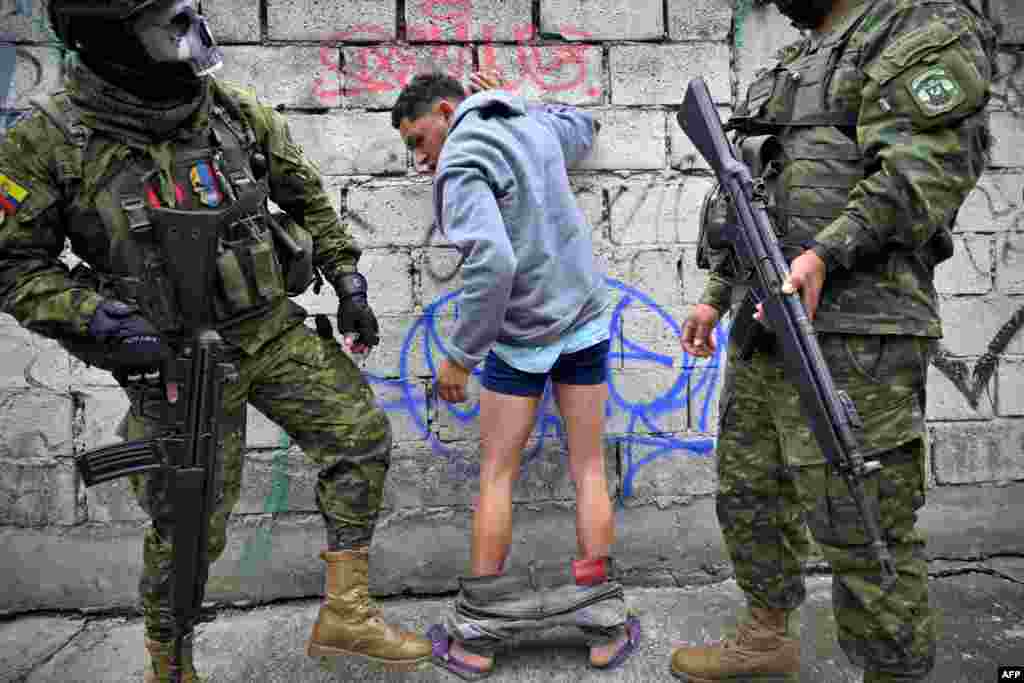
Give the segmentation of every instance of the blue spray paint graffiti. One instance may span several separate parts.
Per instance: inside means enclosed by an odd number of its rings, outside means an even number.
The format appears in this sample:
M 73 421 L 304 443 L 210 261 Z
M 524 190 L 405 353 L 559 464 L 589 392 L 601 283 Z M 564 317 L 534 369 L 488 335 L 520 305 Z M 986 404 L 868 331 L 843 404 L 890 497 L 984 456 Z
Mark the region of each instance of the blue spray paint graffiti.
M 714 447 L 711 437 L 681 437 L 665 424 L 666 419 L 680 411 L 688 411 L 692 400 L 699 399 L 700 405 L 694 426 L 698 432 L 707 433 L 711 405 L 721 370 L 721 355 L 726 347 L 727 331 L 721 324 L 716 331 L 717 352 L 710 361 L 697 363 L 680 350 L 681 363 L 676 371 L 678 358 L 649 350 L 624 334 L 624 315 L 630 308 L 652 314 L 677 338 L 681 335 L 680 325 L 647 295 L 620 281 L 608 278 L 607 283 L 619 297 L 612 313 L 610 363 L 613 368 L 629 362 L 631 368 L 649 365 L 662 371 L 677 372 L 670 387 L 653 398 L 633 399 L 619 382 L 629 382 L 611 374 L 606 415 L 625 426 L 608 440 L 620 446 L 624 464 L 623 496 L 630 495 L 635 477 L 644 466 L 669 455 L 683 453 L 706 458 Z M 416 375 L 414 367 L 416 347 L 421 349 L 423 363 L 431 378 L 435 377 L 438 360 L 449 355 L 437 325 L 447 315 L 456 315 L 455 302 L 458 290 L 442 296 L 429 305 L 407 332 L 402 345 L 397 379 L 367 373 L 369 383 L 397 391 L 398 399 L 380 401 L 388 413 L 403 413 L 409 417 L 418 432 L 437 454 L 449 458 L 454 476 L 472 477 L 478 475 L 478 466 L 467 462 L 455 448 L 441 440 L 433 428 L 432 411 L 443 410 L 458 424 L 467 424 L 479 418 L 479 405 L 462 406 L 435 401 L 428 391 L 429 381 Z M 524 468 L 540 454 L 547 439 L 563 439 L 563 425 L 557 413 L 549 384 L 542 398 L 534 433 L 535 443 L 522 459 Z

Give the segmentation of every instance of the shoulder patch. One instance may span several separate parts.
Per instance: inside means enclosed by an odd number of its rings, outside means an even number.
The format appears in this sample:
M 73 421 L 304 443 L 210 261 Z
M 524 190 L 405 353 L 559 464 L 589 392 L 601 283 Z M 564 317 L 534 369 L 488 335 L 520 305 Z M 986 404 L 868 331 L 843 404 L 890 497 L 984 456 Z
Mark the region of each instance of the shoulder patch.
M 907 87 L 915 103 L 926 116 L 933 117 L 951 111 L 961 104 L 967 99 L 963 88 L 952 73 L 944 65 L 938 64 L 927 69 L 907 82 Z
M 0 211 L 5 215 L 9 214 L 13 216 L 29 194 L 29 191 L 20 185 L 13 179 L 7 175 L 0 173 Z

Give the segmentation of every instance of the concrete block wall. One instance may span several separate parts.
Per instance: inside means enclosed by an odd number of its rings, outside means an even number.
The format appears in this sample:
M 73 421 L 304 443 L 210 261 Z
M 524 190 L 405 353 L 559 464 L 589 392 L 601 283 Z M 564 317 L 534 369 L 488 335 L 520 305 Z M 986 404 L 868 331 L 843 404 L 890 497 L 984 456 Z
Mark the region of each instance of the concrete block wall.
M 359 362 L 393 422 L 397 445 L 373 548 L 373 589 L 381 594 L 454 590 L 456 576 L 468 567 L 468 537 L 478 469 L 477 403 L 450 407 L 426 395 L 455 311 L 452 294 L 460 287 L 455 251 L 430 230 L 430 180 L 416 176 L 387 112 L 403 85 L 419 70 L 441 69 L 464 81 L 476 67 L 494 68 L 530 97 L 587 106 L 604 124 L 593 154 L 571 176 L 580 204 L 593 225 L 595 245 L 616 299 L 606 452 L 619 521 L 617 557 L 633 585 L 679 585 L 719 581 L 730 572 L 714 512 L 714 439 L 722 365 L 681 356 L 678 329 L 705 283 L 694 261 L 700 201 L 712 182 L 707 168 L 674 121 L 688 79 L 705 76 L 724 117 L 755 72 L 797 34 L 773 8 L 754 8 L 751 0 L 678 2 L 610 0 L 203 0 L 202 7 L 227 55 L 221 77 L 254 87 L 264 101 L 287 113 L 295 138 L 321 167 L 331 198 L 365 249 L 362 265 L 382 328 L 382 345 Z M 1019 143 L 1024 136 L 1024 8 L 1010 0 L 985 3 L 1001 31 L 1003 72 L 991 105 L 995 142 L 992 166 L 959 215 L 956 256 L 937 271 L 947 334 L 928 380 L 930 502 L 922 514 L 933 559 L 962 560 L 1024 553 L 1024 538 L 1017 529 L 1024 507 L 1024 347 L 1024 235 L 1024 160 Z M 124 480 L 85 490 L 72 467 L 75 454 L 111 441 L 127 403 L 109 375 L 74 362 L 53 343 L 0 316 L 0 563 L 9 588 L 0 599 L 0 614 L 47 609 L 107 609 L 133 606 L 146 519 Z M 316 472 L 284 432 L 253 409 L 250 419 L 244 493 L 233 518 L 227 551 L 215 566 L 207 597 L 215 602 L 249 603 L 319 593 L 323 533 L 313 494 Z M 568 557 L 574 551 L 573 500 L 557 408 L 547 396 L 516 487 L 516 532 L 511 564 Z M 39 0 L 0 0 L 0 93 L 5 123 L 61 81 L 62 59 Z M 334 315 L 337 303 L 328 289 L 298 297 L 310 312 Z

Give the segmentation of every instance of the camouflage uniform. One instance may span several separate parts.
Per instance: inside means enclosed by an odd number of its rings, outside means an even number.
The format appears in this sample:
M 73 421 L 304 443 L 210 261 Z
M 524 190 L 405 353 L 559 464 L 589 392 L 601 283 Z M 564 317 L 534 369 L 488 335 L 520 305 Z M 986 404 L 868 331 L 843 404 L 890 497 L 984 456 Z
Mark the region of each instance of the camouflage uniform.
M 105 296 L 135 304 L 175 348 L 185 335 L 156 254 L 144 238 L 146 216 L 139 203 L 199 211 L 217 203 L 226 206 L 261 184 L 252 162 L 257 153 L 267 162 L 263 192 L 299 222 L 313 241 L 314 262 L 331 282 L 355 269 L 360 252 L 331 205 L 318 172 L 291 137 L 284 116 L 259 103 L 252 92 L 211 79 L 179 125 L 159 140 L 151 139 L 130 120 L 91 111 L 88 98 L 110 88 L 80 64 L 68 78 L 67 89 L 11 129 L 0 145 L 0 175 L 7 204 L 0 227 L 0 303 L 25 326 L 80 351 L 89 343 L 85 333 L 99 301 Z M 287 298 L 284 259 L 258 229 L 243 240 L 226 242 L 218 260 L 220 281 L 214 301 L 220 329 L 241 379 L 225 388 L 224 407 L 229 418 L 221 449 L 223 473 L 207 552 L 210 563 L 225 549 L 228 518 L 239 497 L 245 436 L 244 406 L 248 401 L 286 430 L 320 471 L 316 499 L 327 523 L 329 550 L 336 551 L 368 544 L 381 498 L 392 443 L 389 422 L 358 369 L 333 338 L 323 339 L 303 324 L 306 312 Z M 171 639 L 173 623 L 169 609 L 171 532 L 174 521 L 168 517 L 166 481 L 160 472 L 132 479 L 133 490 L 154 523 L 146 534 L 141 589 L 148 637 L 162 641 Z M 133 405 L 121 428 L 127 438 L 141 438 L 168 429 L 161 387 L 125 384 Z M 58 258 L 67 239 L 91 270 L 70 272 Z
M 783 51 L 779 65 L 759 75 L 732 120 L 739 145 L 757 135 L 775 135 L 782 146 L 781 156 L 767 160 L 763 175 L 773 199 L 769 208 L 787 259 L 811 248 L 826 262 L 827 278 L 814 324 L 838 388 L 848 391 L 865 423 L 861 436 L 866 452 L 885 466 L 867 488 L 879 500 L 881 524 L 899 573 L 896 585 L 884 591 L 856 509 L 842 478 L 826 464 L 801 412 L 796 388 L 786 376 L 773 340 L 765 336 L 749 359 L 741 359 L 731 344 L 720 409 L 717 512 L 738 580 L 753 608 L 793 609 L 805 599 L 801 567 L 809 552 L 808 527 L 834 571 L 833 602 L 841 645 L 853 662 L 866 669 L 865 680 L 921 680 L 932 668 L 935 645 L 934 621 L 928 605 L 925 540 L 914 524 L 925 499 L 925 381 L 931 347 L 942 332 L 933 278 L 934 266 L 952 253 L 951 229 L 958 209 L 984 169 L 988 148 L 986 106 L 993 66 L 994 36 L 986 22 L 959 0 L 868 0 L 858 5 L 829 33 L 813 34 Z M 723 311 L 729 306 L 733 286 L 719 259 L 701 301 Z

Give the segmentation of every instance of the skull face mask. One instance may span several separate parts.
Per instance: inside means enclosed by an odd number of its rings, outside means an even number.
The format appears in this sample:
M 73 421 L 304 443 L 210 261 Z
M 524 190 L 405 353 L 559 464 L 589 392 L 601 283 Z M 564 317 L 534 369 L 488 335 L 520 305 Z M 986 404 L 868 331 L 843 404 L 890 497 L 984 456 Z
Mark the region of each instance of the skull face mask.
M 140 43 L 152 61 L 160 63 L 181 63 L 190 66 L 195 76 L 200 77 L 210 74 L 222 65 L 223 55 L 208 27 L 205 18 L 194 9 L 194 0 L 173 0 L 153 5 L 142 12 L 132 23 L 132 27 Z

